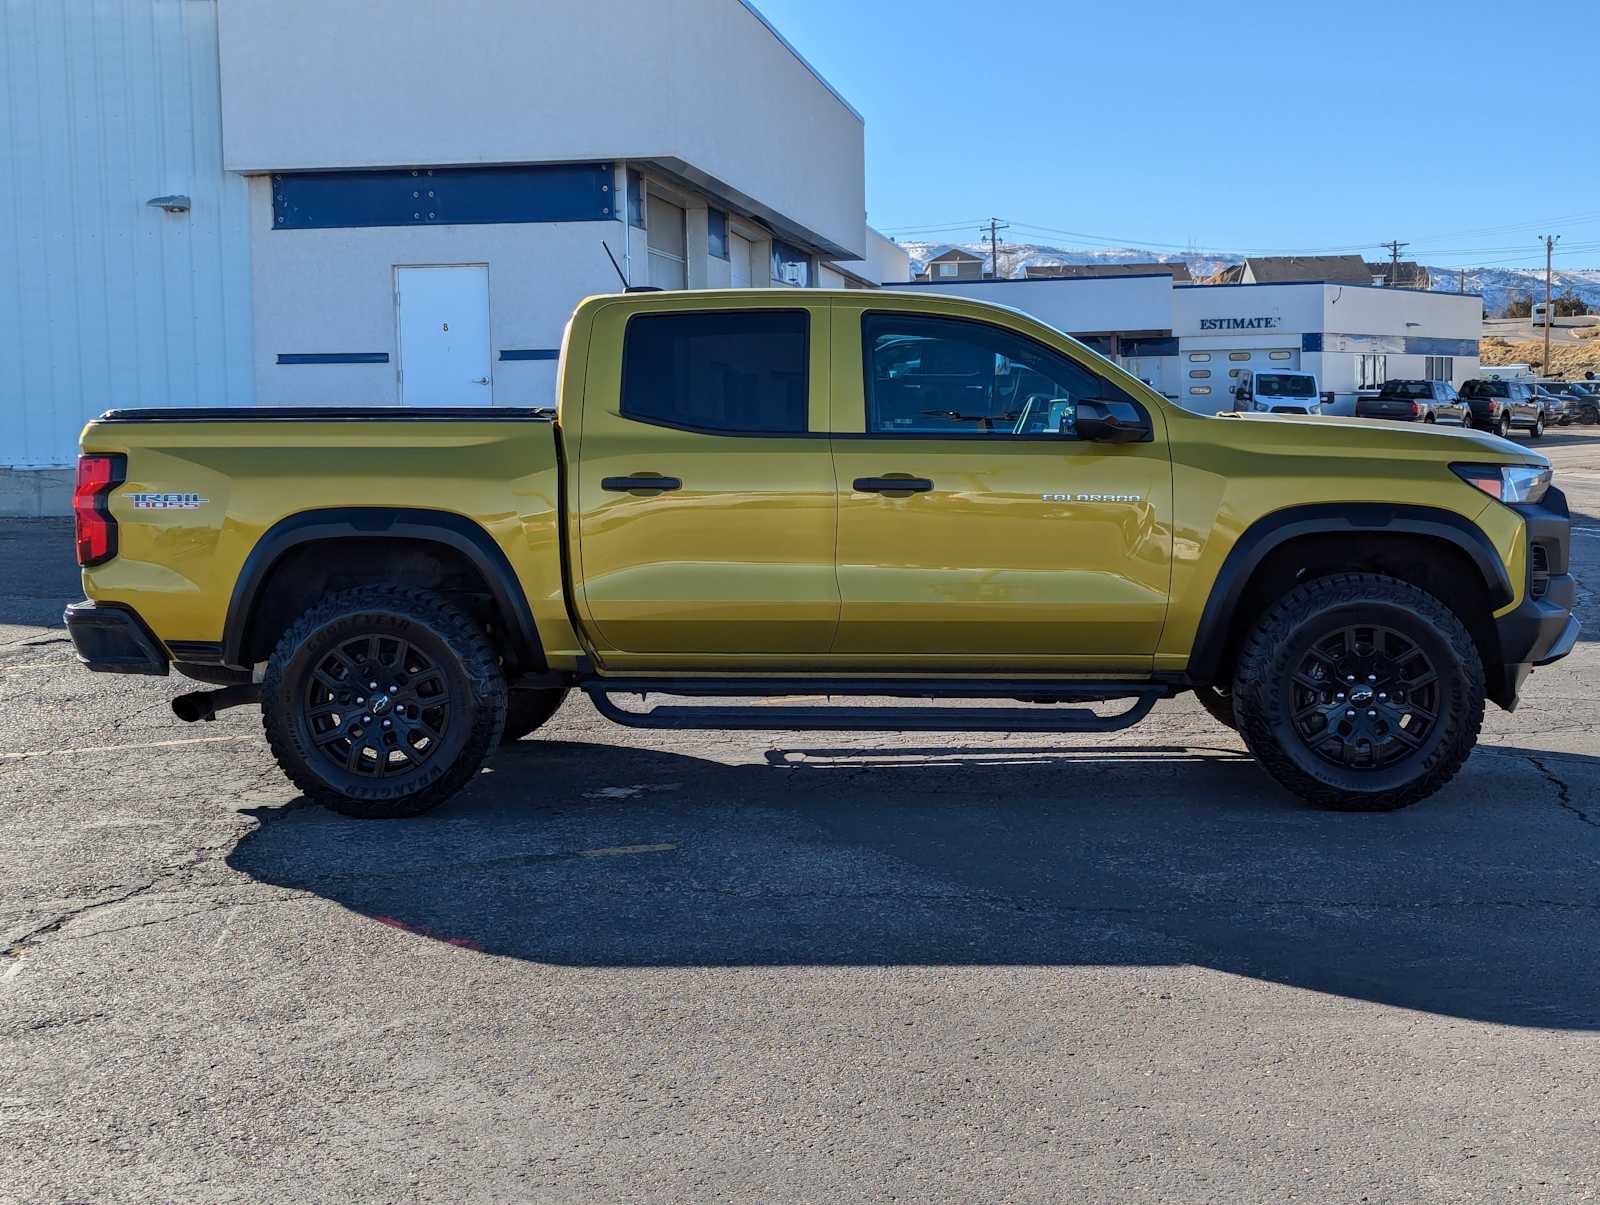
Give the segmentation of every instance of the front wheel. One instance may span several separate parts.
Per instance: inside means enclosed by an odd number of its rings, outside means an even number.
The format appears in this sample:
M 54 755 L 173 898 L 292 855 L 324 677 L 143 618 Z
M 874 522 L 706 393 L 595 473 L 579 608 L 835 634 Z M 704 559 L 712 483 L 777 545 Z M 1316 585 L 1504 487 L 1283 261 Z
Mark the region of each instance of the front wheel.
M 446 800 L 472 780 L 498 742 L 506 717 L 506 687 L 496 655 L 480 626 L 454 604 L 427 590 L 393 586 L 368 586 L 330 595 L 302 615 L 285 633 L 269 658 L 261 689 L 263 724 L 274 756 L 288 777 L 307 797 L 344 814 L 364 818 L 393 818 L 419 815 Z
M 1434 794 L 1455 775 L 1477 742 L 1485 707 L 1485 676 L 1477 648 L 1458 616 L 1437 598 L 1408 583 L 1377 574 L 1341 574 L 1306 582 L 1269 608 L 1248 639 L 1236 669 L 1232 698 L 1242 737 L 1259 762 L 1281 785 L 1314 804 L 1343 811 L 1385 811 L 1401 808 Z

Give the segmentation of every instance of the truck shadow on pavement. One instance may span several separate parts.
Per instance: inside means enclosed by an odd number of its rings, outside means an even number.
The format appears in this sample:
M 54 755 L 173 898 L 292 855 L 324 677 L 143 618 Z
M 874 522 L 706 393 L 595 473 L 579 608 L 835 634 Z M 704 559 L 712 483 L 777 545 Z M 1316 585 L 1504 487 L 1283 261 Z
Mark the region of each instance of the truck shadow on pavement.
M 1600 778 L 1600 759 L 1485 747 L 1441 796 L 1398 814 L 1343 815 L 1311 810 L 1284 794 L 1241 752 L 1147 745 L 1093 750 L 1004 745 L 777 748 L 757 765 L 598 743 L 527 740 L 502 752 L 475 787 L 428 818 L 383 824 L 350 820 L 304 802 L 255 811 L 262 824 L 239 843 L 228 864 L 265 884 L 317 894 L 372 920 L 492 955 L 576 967 L 920 965 L 1191 965 L 1366 1001 L 1502 1024 L 1600 1029 L 1600 810 L 1583 812 Z

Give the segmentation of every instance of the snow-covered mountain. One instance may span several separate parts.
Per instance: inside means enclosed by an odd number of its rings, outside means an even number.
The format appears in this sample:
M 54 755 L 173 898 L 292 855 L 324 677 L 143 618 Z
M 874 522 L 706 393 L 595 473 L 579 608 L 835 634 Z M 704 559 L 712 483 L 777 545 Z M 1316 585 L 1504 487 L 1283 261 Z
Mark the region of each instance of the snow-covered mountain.
M 1184 262 L 1198 281 L 1224 268 L 1242 262 L 1243 255 L 1224 252 L 1157 252 L 1136 248 L 1069 249 L 1045 245 L 1005 243 L 999 252 L 1003 275 L 1020 278 L 1029 265 L 1152 262 Z M 1543 270 L 1486 267 L 1464 268 L 1464 292 L 1482 294 L 1490 314 L 1502 312 L 1513 293 L 1522 293 L 1541 300 L 1544 294 Z M 1554 296 L 1572 291 L 1593 309 L 1600 312 L 1600 268 L 1553 271 Z M 906 241 L 900 244 L 911 256 L 913 272 L 917 272 L 930 259 L 954 247 L 985 258 L 986 264 L 990 253 L 987 243 L 931 243 Z M 1463 287 L 1463 268 L 1429 266 L 1433 289 L 1451 291 Z

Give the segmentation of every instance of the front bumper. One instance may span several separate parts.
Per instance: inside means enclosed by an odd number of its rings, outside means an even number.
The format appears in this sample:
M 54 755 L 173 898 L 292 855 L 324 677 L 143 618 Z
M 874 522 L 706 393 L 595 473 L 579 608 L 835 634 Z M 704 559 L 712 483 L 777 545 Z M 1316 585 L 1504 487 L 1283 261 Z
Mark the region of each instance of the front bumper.
M 81 663 L 92 671 L 131 674 L 167 675 L 170 658 L 136 613 L 126 608 L 85 601 L 66 607 L 64 620 Z
M 1491 699 L 1507 710 L 1514 710 L 1522 684 L 1535 667 L 1551 664 L 1569 654 L 1579 638 L 1582 624 L 1573 612 L 1578 586 L 1569 571 L 1570 521 L 1565 495 L 1551 487 L 1540 506 L 1517 505 L 1512 508 L 1524 517 L 1529 548 L 1529 573 L 1521 605 L 1494 621 L 1499 660 L 1489 668 L 1488 692 Z M 1537 572 L 1533 549 L 1542 549 L 1543 569 Z

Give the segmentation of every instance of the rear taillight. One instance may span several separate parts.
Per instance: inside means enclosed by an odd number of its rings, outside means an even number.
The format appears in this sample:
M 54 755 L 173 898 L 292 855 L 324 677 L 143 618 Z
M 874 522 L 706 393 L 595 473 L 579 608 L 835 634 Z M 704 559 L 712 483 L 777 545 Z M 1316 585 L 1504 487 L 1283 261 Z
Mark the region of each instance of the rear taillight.
M 1412 417 L 1417 418 L 1421 417 L 1423 413 L 1423 409 L 1420 404 L 1416 402 L 1411 402 L 1412 412 Z
M 109 510 L 109 497 L 112 491 L 126 479 L 126 457 L 120 454 L 94 454 L 79 456 L 73 502 L 77 559 L 81 566 L 93 566 L 111 559 L 117 553 L 117 525 Z

